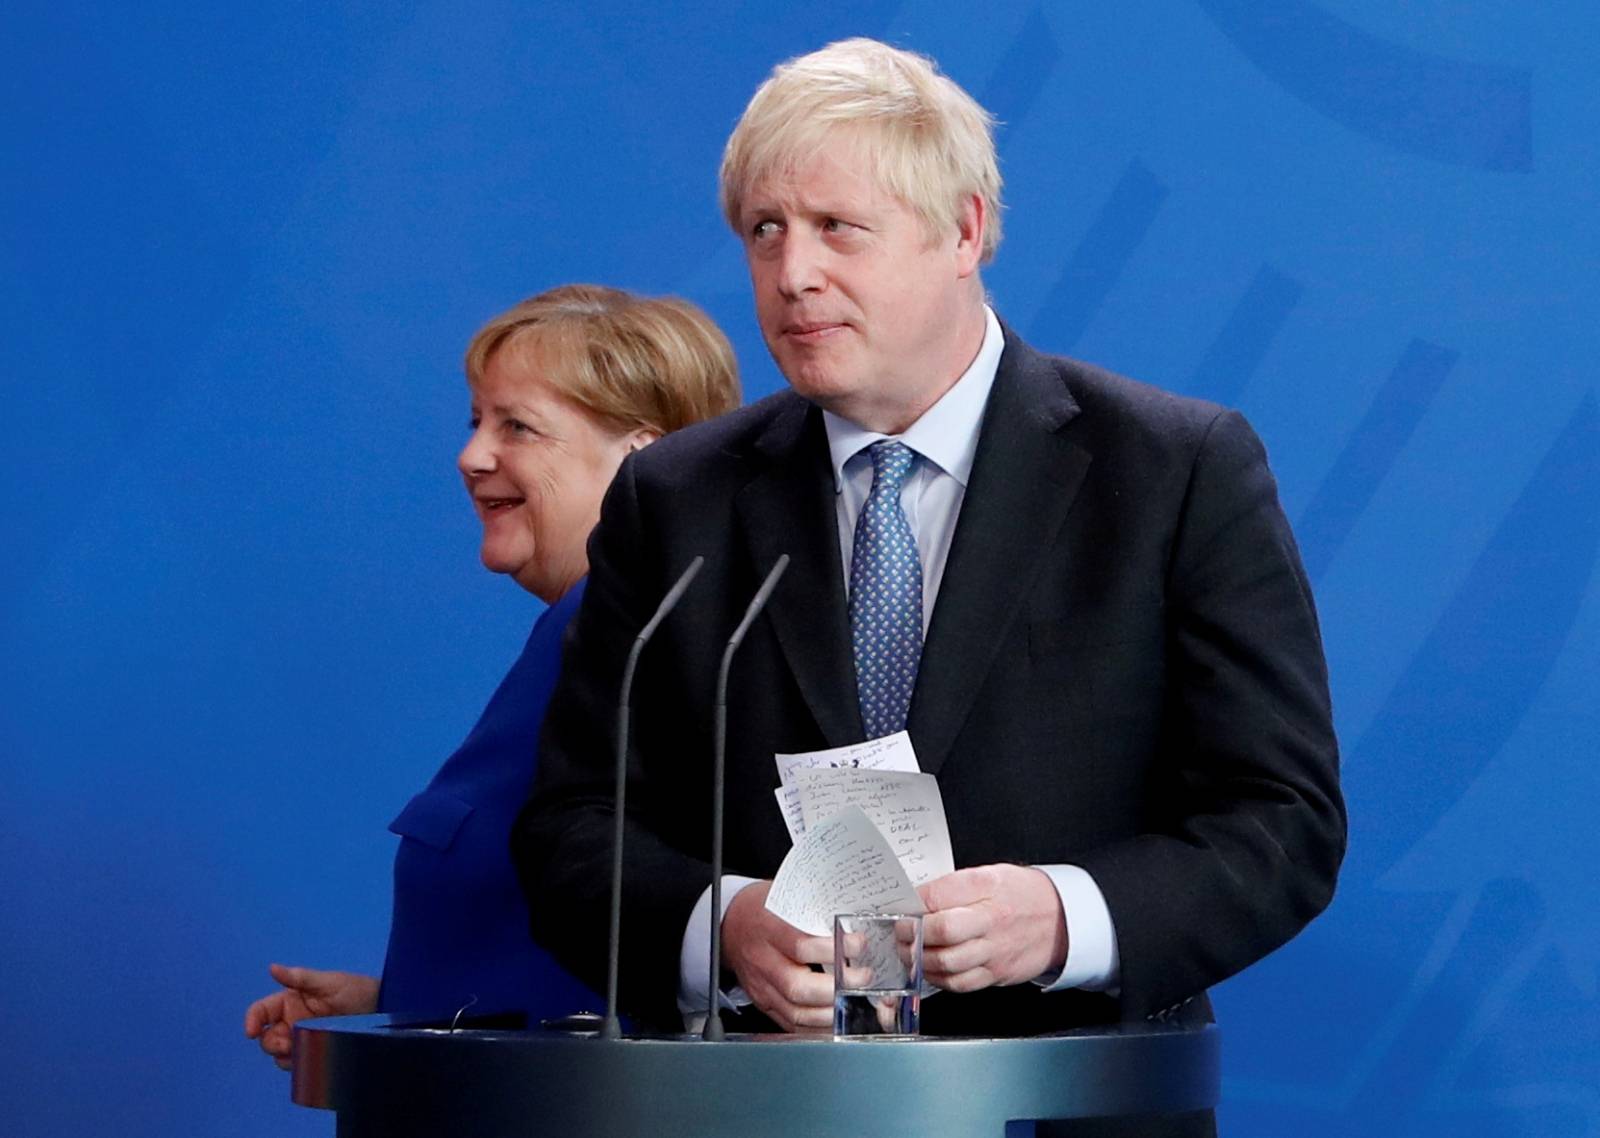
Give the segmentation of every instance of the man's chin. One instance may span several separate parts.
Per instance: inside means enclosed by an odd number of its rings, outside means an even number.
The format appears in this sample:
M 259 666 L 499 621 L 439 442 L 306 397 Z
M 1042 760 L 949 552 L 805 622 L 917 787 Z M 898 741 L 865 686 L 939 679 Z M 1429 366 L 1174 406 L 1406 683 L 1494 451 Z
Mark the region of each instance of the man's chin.
M 779 367 L 790 387 L 798 394 L 810 401 L 830 410 L 836 410 L 834 404 L 841 400 L 846 400 L 860 387 L 853 378 L 835 367 L 822 366 L 815 359 L 796 363 L 790 361 L 778 360 Z

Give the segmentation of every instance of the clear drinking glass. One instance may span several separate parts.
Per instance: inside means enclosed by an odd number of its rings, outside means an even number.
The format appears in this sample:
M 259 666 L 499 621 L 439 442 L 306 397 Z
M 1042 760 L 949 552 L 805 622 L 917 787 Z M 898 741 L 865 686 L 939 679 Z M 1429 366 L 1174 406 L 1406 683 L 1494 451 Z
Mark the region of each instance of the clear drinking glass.
M 834 1037 L 910 1037 L 919 1034 L 923 949 L 923 916 L 914 914 L 839 914 L 834 917 Z

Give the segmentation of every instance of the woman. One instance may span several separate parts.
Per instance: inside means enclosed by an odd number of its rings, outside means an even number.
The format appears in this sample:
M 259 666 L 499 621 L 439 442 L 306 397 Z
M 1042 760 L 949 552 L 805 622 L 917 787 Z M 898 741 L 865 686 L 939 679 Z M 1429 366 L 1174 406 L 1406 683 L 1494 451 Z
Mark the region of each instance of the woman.
M 463 744 L 389 827 L 402 838 L 395 862 L 394 912 L 383 977 L 271 965 L 272 977 L 284 987 L 249 1006 L 244 1031 L 283 1067 L 290 1066 L 291 1026 L 302 1017 L 385 1011 L 447 1015 L 470 1003 L 486 1011 L 526 1010 L 531 1019 L 573 1012 L 586 998 L 584 990 L 531 942 L 524 903 L 507 852 L 510 827 L 532 781 L 539 727 L 559 668 L 562 633 L 578 605 L 587 568 L 586 543 L 606 489 L 626 455 L 672 430 L 732 409 L 741 401 L 731 345 L 707 316 L 682 300 L 640 298 L 616 289 L 574 284 L 550 290 L 493 319 L 475 336 L 466 353 L 472 433 L 457 462 L 483 527 L 481 561 L 493 572 L 506 573 L 547 604 L 519 658 Z

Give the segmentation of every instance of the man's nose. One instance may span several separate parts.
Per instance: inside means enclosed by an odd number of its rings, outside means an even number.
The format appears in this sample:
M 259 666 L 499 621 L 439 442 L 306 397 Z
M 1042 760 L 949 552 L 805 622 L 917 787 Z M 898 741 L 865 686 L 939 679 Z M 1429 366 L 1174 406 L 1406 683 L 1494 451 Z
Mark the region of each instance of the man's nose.
M 786 234 L 781 250 L 777 284 L 780 292 L 786 297 L 792 299 L 808 292 L 818 291 L 824 287 L 826 278 L 822 270 L 822 255 L 824 251 L 815 237 L 796 227 Z

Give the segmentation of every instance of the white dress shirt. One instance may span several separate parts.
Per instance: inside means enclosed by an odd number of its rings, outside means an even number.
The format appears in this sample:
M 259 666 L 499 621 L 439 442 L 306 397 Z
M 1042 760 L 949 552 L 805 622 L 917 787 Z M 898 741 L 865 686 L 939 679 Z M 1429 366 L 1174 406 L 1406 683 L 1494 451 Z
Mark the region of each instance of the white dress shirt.
M 889 436 L 863 428 L 824 410 L 823 414 L 834 475 L 843 578 L 849 582 L 856 521 L 871 490 L 872 465 L 863 449 L 882 438 L 896 438 L 916 453 L 914 467 L 901 490 L 901 505 L 914 536 L 923 568 L 923 635 L 927 635 L 977 447 L 982 418 L 1004 346 L 1003 334 L 993 311 L 985 307 L 985 336 L 976 357 L 955 384 L 900 436 Z M 1068 953 L 1061 974 L 1035 980 L 1050 991 L 1074 988 L 1113 990 L 1119 982 L 1119 959 L 1114 927 L 1100 889 L 1087 872 L 1073 865 L 1040 865 L 1057 889 L 1067 923 Z M 680 961 L 679 1008 L 687 1016 L 703 1015 L 708 999 L 711 891 L 708 887 L 694 908 L 683 937 Z M 722 891 L 723 914 L 737 892 L 757 879 L 725 874 Z M 721 996 L 724 1008 L 750 1002 L 738 988 Z

